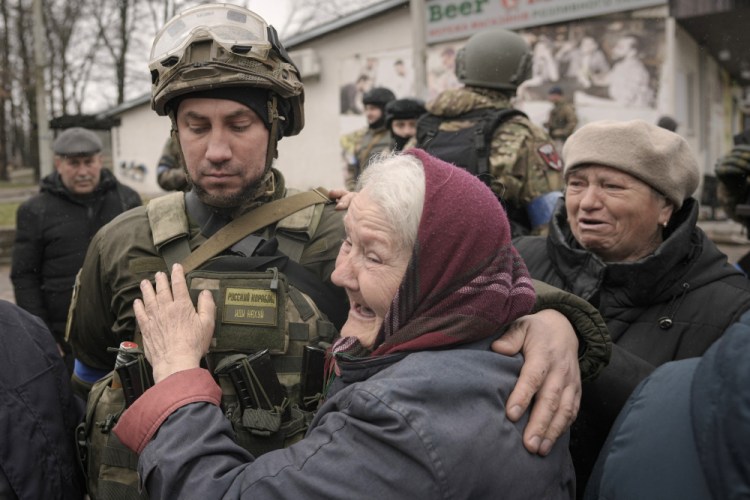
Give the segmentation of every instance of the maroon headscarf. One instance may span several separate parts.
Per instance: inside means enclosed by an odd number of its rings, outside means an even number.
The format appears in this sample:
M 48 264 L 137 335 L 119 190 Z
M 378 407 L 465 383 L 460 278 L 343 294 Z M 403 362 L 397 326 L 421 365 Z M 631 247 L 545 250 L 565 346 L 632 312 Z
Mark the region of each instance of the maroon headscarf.
M 491 336 L 513 320 L 530 312 L 535 302 L 535 292 L 525 264 L 511 243 L 510 225 L 501 204 L 485 184 L 464 170 L 444 162 L 420 150 L 409 150 L 404 154 L 411 154 L 423 162 L 425 177 L 425 199 L 416 243 L 404 277 L 386 315 L 371 355 L 376 356 L 397 352 L 412 352 L 467 343 Z M 332 349 L 334 353 L 343 352 L 354 354 L 361 349 L 355 336 L 338 340 Z

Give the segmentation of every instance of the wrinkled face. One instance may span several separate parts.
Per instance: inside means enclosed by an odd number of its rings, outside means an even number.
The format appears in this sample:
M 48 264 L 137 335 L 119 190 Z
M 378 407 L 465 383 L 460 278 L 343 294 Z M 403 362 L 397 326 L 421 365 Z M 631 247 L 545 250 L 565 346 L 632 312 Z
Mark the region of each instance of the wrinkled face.
M 180 141 L 189 177 L 200 199 L 208 205 L 218 207 L 235 207 L 250 199 L 264 173 L 269 133 L 263 122 L 254 111 L 242 104 L 231 100 L 208 98 L 187 98 L 180 103 L 176 118 Z
M 368 124 L 372 124 L 376 122 L 383 116 L 383 112 L 380 107 L 370 104 L 366 104 L 364 111 Z
M 341 331 L 343 337 L 356 336 L 363 346 L 369 348 L 373 347 L 382 324 L 405 273 L 411 254 L 411 249 L 403 248 L 398 242 L 390 225 L 383 216 L 379 206 L 369 196 L 366 187 L 353 199 L 344 220 L 347 237 L 341 247 L 332 276 L 333 283 L 344 288 L 349 299 L 350 307 L 348 318 Z
M 417 119 L 394 119 L 391 123 L 391 128 L 394 134 L 400 137 L 405 138 L 410 138 L 416 135 L 417 125 Z
M 625 262 L 638 260 L 653 252 L 663 240 L 662 235 L 663 225 L 672 215 L 673 205 L 649 186 L 633 176 L 609 167 L 593 165 L 577 168 L 569 173 L 566 180 L 565 201 L 568 220 L 573 235 L 580 245 L 598 256 L 605 262 Z
M 63 184 L 73 195 L 84 195 L 92 193 L 98 185 L 100 180 L 102 165 L 102 158 L 101 154 L 84 156 L 55 156 L 54 161 L 55 169 L 59 174 Z

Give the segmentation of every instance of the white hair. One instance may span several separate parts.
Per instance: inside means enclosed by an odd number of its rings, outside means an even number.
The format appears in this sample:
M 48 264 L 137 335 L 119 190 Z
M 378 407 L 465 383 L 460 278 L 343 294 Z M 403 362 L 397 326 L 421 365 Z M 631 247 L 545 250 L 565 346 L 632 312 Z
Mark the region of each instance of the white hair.
M 405 248 L 413 249 L 417 239 L 425 195 L 425 177 L 423 164 L 417 157 L 408 154 L 394 153 L 382 153 L 375 157 L 360 176 L 357 183 L 357 192 L 367 188 L 368 194 L 381 208 L 384 216 L 394 231 L 398 242 Z

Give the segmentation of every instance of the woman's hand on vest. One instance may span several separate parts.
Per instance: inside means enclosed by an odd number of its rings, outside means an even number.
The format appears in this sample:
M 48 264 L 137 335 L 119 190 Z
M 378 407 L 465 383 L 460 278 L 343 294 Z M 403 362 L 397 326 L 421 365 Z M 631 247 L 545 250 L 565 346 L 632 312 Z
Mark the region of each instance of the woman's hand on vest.
M 328 192 L 330 198 L 336 201 L 336 210 L 344 210 L 348 209 L 352 199 L 356 194 L 356 192 L 352 192 L 345 189 L 333 189 Z
M 506 404 L 506 412 L 509 419 L 516 422 L 524 413 L 535 395 L 537 396 L 524 432 L 524 444 L 529 452 L 547 455 L 556 441 L 569 427 L 577 416 L 581 397 L 581 380 L 578 359 L 578 341 L 575 331 L 566 317 L 556 310 L 546 309 L 537 313 L 521 317 L 510 325 L 506 333 L 491 345 L 494 352 L 511 356 L 521 352 L 525 360 L 517 383 Z
M 193 306 L 188 290 L 182 266 L 177 264 L 173 265 L 171 286 L 165 273 L 160 272 L 155 275 L 156 288 L 147 280 L 142 281 L 140 286 L 144 299 L 135 299 L 134 308 L 137 321 L 142 334 L 145 354 L 152 366 L 155 384 L 177 371 L 199 367 L 201 359 L 208 351 L 214 328 L 215 314 L 215 305 L 211 293 L 207 290 L 202 291 L 199 296 L 197 309 Z

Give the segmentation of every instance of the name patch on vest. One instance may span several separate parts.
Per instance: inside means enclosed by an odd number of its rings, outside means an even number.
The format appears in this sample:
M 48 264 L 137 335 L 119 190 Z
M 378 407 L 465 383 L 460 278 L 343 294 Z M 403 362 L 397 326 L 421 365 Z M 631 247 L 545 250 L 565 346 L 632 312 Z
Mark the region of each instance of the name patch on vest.
M 276 326 L 278 317 L 276 293 L 271 290 L 242 288 L 226 288 L 225 293 L 224 308 L 222 321 L 226 323 L 271 326 Z

